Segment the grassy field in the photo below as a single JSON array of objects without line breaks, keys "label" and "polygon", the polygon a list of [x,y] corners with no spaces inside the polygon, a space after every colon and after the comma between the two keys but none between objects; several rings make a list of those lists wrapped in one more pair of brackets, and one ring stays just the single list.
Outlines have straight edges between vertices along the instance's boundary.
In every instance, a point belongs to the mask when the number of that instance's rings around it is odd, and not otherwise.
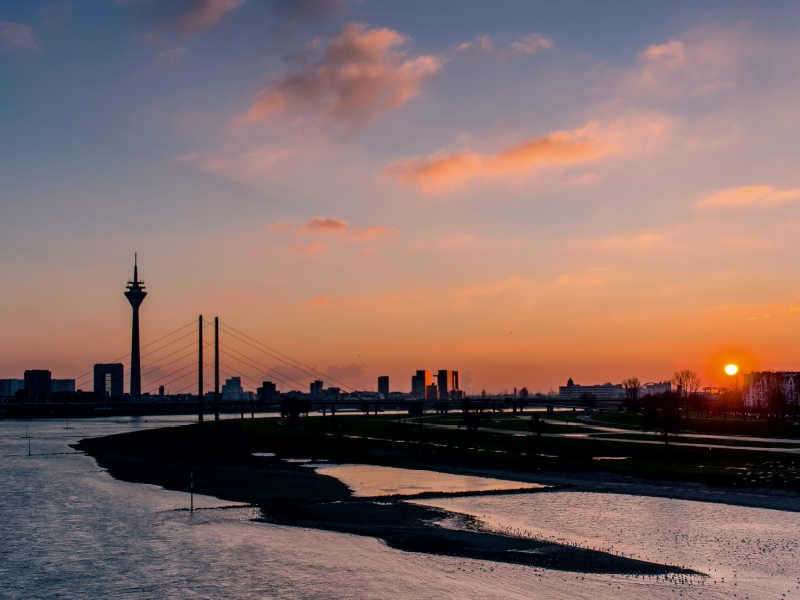
[{"label": "grassy field", "polygon": [[662,481],[687,481],[738,488],[763,487],[800,491],[800,477],[796,469],[800,456],[785,453],[770,453],[657,445],[629,444],[598,439],[550,438],[426,428],[412,422],[402,422],[395,416],[338,416],[334,422],[329,418],[314,417],[302,420],[294,426],[283,425],[278,419],[233,420],[139,432],[117,436],[119,445],[137,456],[162,460],[246,465],[258,463],[252,452],[271,452],[282,458],[305,458],[335,462],[418,467],[455,471],[466,469],[502,470],[529,474],[543,471],[572,473],[603,471]]},{"label": "grassy field", "polygon": [[[707,418],[692,416],[680,420],[678,427],[685,432],[721,435],[734,435],[758,437],[777,437],[800,438],[800,425],[792,421],[771,421],[767,419],[750,419],[713,417]],[[640,428],[642,424],[642,416],[635,413],[611,411],[600,413],[596,411],[591,416],[591,420],[600,424],[622,427],[635,428]]]}]

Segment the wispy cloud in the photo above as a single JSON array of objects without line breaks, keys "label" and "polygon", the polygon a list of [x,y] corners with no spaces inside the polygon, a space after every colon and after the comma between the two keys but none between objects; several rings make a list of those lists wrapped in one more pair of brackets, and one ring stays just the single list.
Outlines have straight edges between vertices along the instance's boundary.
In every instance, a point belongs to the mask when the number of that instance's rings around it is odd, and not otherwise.
[{"label": "wispy cloud", "polygon": [[0,45],[5,48],[15,50],[36,50],[40,47],[33,35],[32,27],[23,24],[6,21],[0,21]]},{"label": "wispy cloud", "polygon": [[[530,56],[553,47],[553,40],[539,33],[535,32],[511,43],[504,48],[499,49],[501,56],[505,58],[510,58],[520,56]],[[462,52],[473,52],[488,53],[497,50],[497,45],[490,35],[486,34],[477,37],[472,41],[463,43],[457,46],[456,50]]]},{"label": "wispy cloud", "polygon": [[356,240],[368,240],[387,235],[392,235],[398,231],[395,227],[372,226],[362,230],[354,226],[349,233],[349,237]]},{"label": "wispy cloud", "polygon": [[419,93],[422,83],[440,71],[442,60],[434,55],[409,56],[401,47],[409,41],[407,37],[388,28],[370,29],[360,23],[351,23],[344,26],[336,37],[325,46],[319,59],[309,62],[299,69],[286,74],[261,91],[247,113],[235,119],[238,124],[254,123],[284,112],[305,113],[320,117],[329,122],[347,122],[356,126],[363,125],[376,116],[393,111]]},{"label": "wispy cloud", "polygon": [[292,249],[297,252],[303,254],[314,254],[324,250],[327,248],[327,244],[323,243],[316,243],[304,246],[297,244],[292,244]]},{"label": "wispy cloud", "polygon": [[397,228],[376,225],[363,229],[353,226],[342,220],[330,217],[319,217],[317,216],[310,219],[306,225],[295,229],[295,233],[314,233],[343,235],[344,241],[362,241],[371,240],[383,236],[391,235],[397,232]]},{"label": "wispy cloud", "polygon": [[520,55],[532,55],[544,50],[550,50],[553,46],[553,41],[539,33],[531,33],[531,34],[510,44],[506,51]]},{"label": "wispy cloud", "polygon": [[386,171],[404,183],[419,186],[424,193],[435,193],[447,191],[467,181],[474,179],[488,180],[504,176],[527,174],[539,165],[554,164],[566,164],[586,161],[613,152],[617,149],[615,144],[605,142],[598,137],[596,124],[590,124],[583,128],[572,132],[558,131],[521,144],[507,147],[494,155],[482,155],[471,152],[441,153],[398,160],[390,165]]},{"label": "wispy cloud", "polygon": [[306,225],[298,230],[299,232],[310,231],[324,233],[340,233],[345,231],[349,228],[349,224],[346,222],[335,218],[327,217],[312,217]]},{"label": "wispy cloud", "polygon": [[160,0],[156,2],[149,0],[116,0],[120,3],[142,5],[143,16],[149,21],[154,22],[168,29],[175,29],[190,33],[206,31],[214,27],[230,12],[244,4],[247,0]]},{"label": "wispy cloud", "polygon": [[218,154],[193,152],[179,157],[180,161],[194,165],[206,171],[211,172],[235,181],[244,182],[255,176],[262,175],[269,170],[275,162],[292,155],[293,151],[287,149],[261,148],[253,151],[233,154],[223,153]]},{"label": "wispy cloud", "polygon": [[744,186],[715,192],[697,201],[696,205],[700,208],[712,209],[745,207],[752,206],[771,206],[800,201],[800,189],[777,190],[770,186]]}]

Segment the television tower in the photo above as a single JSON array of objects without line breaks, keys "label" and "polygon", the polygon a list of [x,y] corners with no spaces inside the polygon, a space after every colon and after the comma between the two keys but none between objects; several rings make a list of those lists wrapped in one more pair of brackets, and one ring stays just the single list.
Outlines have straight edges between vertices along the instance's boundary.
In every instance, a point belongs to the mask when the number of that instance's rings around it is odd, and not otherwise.
[{"label": "television tower", "polygon": [[125,295],[130,303],[133,310],[131,362],[130,396],[132,401],[138,401],[141,397],[141,376],[140,353],[139,330],[139,308],[144,299],[147,294],[144,290],[143,281],[138,280],[138,273],[137,256],[135,253],[135,260],[133,280],[127,283]]}]

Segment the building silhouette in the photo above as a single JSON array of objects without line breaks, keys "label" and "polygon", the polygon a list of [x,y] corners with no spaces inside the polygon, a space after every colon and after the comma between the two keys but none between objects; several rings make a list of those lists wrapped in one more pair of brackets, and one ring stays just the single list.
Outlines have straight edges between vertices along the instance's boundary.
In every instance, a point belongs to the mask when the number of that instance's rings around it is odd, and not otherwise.
[{"label": "building silhouette", "polygon": [[389,376],[378,376],[378,393],[384,396],[384,398],[387,398],[389,394]]},{"label": "building silhouette", "polygon": [[123,364],[119,363],[101,364],[94,364],[94,392],[98,398],[113,399],[122,399],[124,394],[123,388],[124,374],[124,369]]},{"label": "building silhouette", "polygon": [[51,402],[51,372],[48,370],[26,370],[24,373],[24,389],[28,402],[39,403]]},{"label": "building silhouette", "polygon": [[625,398],[625,391],[621,384],[613,384],[609,382],[599,385],[585,385],[575,384],[571,377],[565,386],[559,386],[559,399],[570,401],[592,401],[599,400],[603,401],[614,400],[620,400]]},{"label": "building silhouette", "polygon": [[425,389],[425,393],[424,400],[434,401],[439,399],[438,386],[434,383],[429,384]]},{"label": "building silhouette", "polygon": [[24,383],[24,379],[0,379],[0,398],[11,398],[15,397],[16,393],[25,389]]},{"label": "building silhouette", "polygon": [[275,399],[281,395],[277,390],[277,386],[274,382],[264,381],[263,386],[257,389],[257,397],[260,402],[266,402],[271,401]]},{"label": "building silhouette", "polygon": [[144,299],[147,294],[144,290],[144,282],[138,279],[138,270],[137,257],[135,253],[134,277],[132,281],[129,281],[126,287],[125,295],[131,305],[133,313],[132,328],[131,370],[130,391],[131,400],[136,401],[141,400],[141,374],[140,353],[139,330],[139,308]]},{"label": "building silhouette", "polygon": [[318,400],[323,397],[323,389],[324,383],[320,380],[314,380],[310,385],[310,393],[311,399]]},{"label": "building silhouette", "polygon": [[75,379],[51,379],[51,392],[56,393],[70,393],[75,392]]},{"label": "building silhouette", "polygon": [[244,399],[245,393],[241,384],[241,377],[230,377],[222,386],[221,391],[222,401],[238,401]]},{"label": "building silhouette", "polygon": [[412,376],[411,387],[411,391],[413,399],[425,400],[427,387],[431,385],[431,372],[427,370],[417,370],[416,375]]}]

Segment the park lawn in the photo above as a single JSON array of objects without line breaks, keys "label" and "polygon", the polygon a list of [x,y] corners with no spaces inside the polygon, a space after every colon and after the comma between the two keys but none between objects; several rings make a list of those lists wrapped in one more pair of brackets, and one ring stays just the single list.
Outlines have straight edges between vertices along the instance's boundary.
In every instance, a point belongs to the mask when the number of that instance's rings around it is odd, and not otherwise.
[{"label": "park lawn", "polygon": [[[775,437],[800,438],[800,425],[790,421],[771,421],[767,419],[750,419],[713,417],[707,418],[692,417],[679,419],[678,428],[683,432],[722,435],[734,435],[758,437]],[[599,413],[595,411],[591,416],[591,420],[586,422],[607,425],[611,425],[623,428],[642,428],[642,416],[638,413],[610,411]]]}]

